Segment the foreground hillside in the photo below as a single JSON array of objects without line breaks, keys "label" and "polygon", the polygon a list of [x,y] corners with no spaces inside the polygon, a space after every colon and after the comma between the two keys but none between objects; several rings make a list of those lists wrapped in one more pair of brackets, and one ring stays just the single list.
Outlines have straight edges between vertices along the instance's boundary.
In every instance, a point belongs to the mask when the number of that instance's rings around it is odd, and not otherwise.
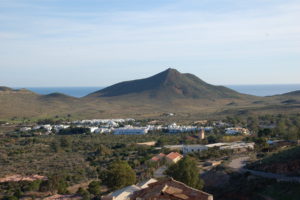
[{"label": "foreground hillside", "polygon": [[300,174],[300,146],[295,147],[272,155],[262,160],[252,164],[248,167],[251,169],[262,171],[275,173],[280,174],[284,174],[294,176],[299,176]]},{"label": "foreground hillside", "polygon": [[221,86],[215,86],[207,83],[192,74],[183,74],[174,69],[167,69],[167,70],[148,78],[137,80],[122,82],[92,93],[82,98],[75,98],[63,94],[55,93],[47,95],[40,95],[24,89],[20,90],[15,90],[5,87],[0,87],[0,119],[5,120],[16,118],[35,118],[56,117],[71,116],[76,119],[81,118],[96,118],[123,117],[146,118],[159,117],[166,113],[176,113],[177,119],[184,119],[189,120],[202,118],[219,117],[234,115],[292,113],[296,113],[300,111],[300,96],[299,91],[291,93],[269,97],[259,97],[242,94],[228,88]]}]

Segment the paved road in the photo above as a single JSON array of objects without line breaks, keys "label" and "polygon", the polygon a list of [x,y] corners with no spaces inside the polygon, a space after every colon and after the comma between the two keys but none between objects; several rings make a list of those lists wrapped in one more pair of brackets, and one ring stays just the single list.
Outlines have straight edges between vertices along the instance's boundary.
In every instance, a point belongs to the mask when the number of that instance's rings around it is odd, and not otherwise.
[{"label": "paved road", "polygon": [[249,172],[254,175],[259,176],[266,178],[268,178],[277,179],[278,181],[293,182],[299,182],[300,184],[300,177],[291,177],[280,174],[271,173],[267,172],[257,171],[244,168],[245,164],[245,162],[249,160],[249,157],[240,157],[235,159],[234,159],[230,162],[228,166],[236,170],[236,171],[243,172],[241,173]]},{"label": "paved road", "polygon": [[165,177],[164,172],[166,171],[167,167],[165,166],[163,166],[159,168],[154,172],[154,178],[160,178]]},{"label": "paved road", "polygon": [[296,182],[300,183],[300,177],[291,177],[279,174],[272,173],[259,171],[252,170],[244,168],[240,169],[241,172],[249,172],[254,175],[259,176],[266,178],[271,178],[279,180],[277,181],[292,182]]}]

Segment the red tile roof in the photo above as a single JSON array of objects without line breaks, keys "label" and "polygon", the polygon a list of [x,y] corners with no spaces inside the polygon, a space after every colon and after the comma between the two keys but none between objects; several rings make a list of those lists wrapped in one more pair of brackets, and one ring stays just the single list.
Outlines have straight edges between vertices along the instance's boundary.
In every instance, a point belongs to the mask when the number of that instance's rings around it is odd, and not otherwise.
[{"label": "red tile roof", "polygon": [[162,159],[162,158],[166,156],[165,154],[161,153],[151,158],[152,161],[158,161]]},{"label": "red tile roof", "polygon": [[172,160],[173,160],[179,157],[184,157],[182,155],[177,152],[172,152],[170,153],[166,156],[166,157]]}]

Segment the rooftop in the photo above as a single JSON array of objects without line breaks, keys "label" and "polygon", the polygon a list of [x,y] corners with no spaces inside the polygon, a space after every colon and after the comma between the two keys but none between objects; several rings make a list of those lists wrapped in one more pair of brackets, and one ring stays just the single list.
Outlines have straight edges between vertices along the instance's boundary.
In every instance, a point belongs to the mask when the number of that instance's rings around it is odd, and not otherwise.
[{"label": "rooftop", "polygon": [[131,199],[134,200],[138,200],[136,199],[143,200],[161,200],[159,199],[168,200],[213,200],[213,196],[212,195],[202,191],[190,187],[182,183],[171,178],[161,180],[157,182],[149,184],[147,188],[137,191],[132,195]]}]

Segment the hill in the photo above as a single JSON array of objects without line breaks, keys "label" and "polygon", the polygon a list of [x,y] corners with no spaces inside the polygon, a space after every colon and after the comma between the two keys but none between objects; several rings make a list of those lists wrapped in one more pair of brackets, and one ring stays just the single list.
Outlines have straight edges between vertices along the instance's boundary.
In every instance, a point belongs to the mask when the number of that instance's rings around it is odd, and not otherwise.
[{"label": "hill", "polygon": [[167,70],[155,75],[148,78],[130,81],[121,82],[90,94],[86,97],[115,97],[122,98],[122,96],[127,96],[144,98],[159,99],[185,99],[189,98],[194,99],[208,99],[212,100],[226,98],[239,98],[243,96],[237,92],[228,88],[221,86],[217,86],[211,85],[203,81],[197,77],[191,74],[183,74],[174,69],[169,68]]},{"label": "hill", "polygon": [[6,87],[1,87],[6,89],[0,90],[0,118],[6,119],[10,118],[35,117],[39,117],[44,116],[44,117],[56,115],[60,113],[62,114],[67,113],[76,107],[76,104],[79,103],[79,99],[62,94],[58,94],[40,95],[28,90],[24,89],[16,90]]},{"label": "hill", "polygon": [[281,96],[296,96],[300,97],[300,90],[296,90],[298,91],[295,91],[287,93],[282,94]]}]

